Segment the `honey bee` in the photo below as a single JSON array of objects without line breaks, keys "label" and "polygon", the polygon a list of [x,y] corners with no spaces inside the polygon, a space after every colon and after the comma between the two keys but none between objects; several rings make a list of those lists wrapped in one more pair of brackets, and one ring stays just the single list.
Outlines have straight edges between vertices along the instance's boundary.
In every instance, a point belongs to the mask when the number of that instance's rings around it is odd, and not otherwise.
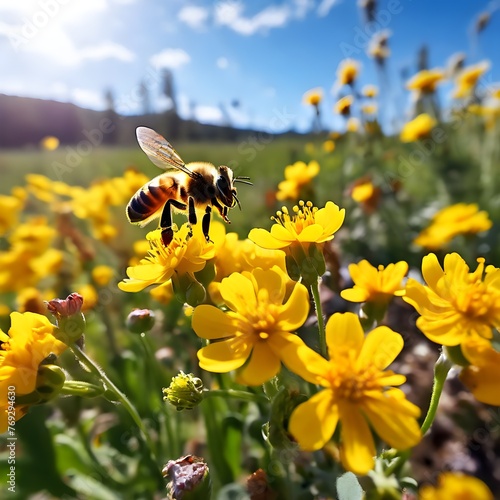
[{"label": "honey bee", "polygon": [[189,224],[197,224],[196,208],[205,210],[202,220],[202,230],[206,240],[210,241],[209,234],[212,206],[216,209],[226,223],[231,223],[227,216],[228,210],[236,205],[242,210],[234,184],[238,182],[251,185],[248,177],[234,177],[232,170],[226,166],[215,167],[212,163],[202,162],[185,163],[167,140],[152,129],[145,127],[137,127],[136,134],[139,145],[153,163],[166,171],[153,179],[137,191],[128,203],[126,211],[129,222],[143,226],[155,219],[160,218],[159,226],[162,231],[162,240],[165,246],[169,245],[173,238],[172,219],[172,210],[187,212]]}]

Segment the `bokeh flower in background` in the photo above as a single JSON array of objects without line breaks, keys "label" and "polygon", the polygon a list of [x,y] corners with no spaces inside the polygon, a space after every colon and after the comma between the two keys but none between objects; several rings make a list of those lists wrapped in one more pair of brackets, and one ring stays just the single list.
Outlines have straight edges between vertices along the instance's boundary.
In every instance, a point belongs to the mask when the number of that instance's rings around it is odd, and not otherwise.
[{"label": "bokeh flower in background", "polygon": [[474,65],[463,68],[458,74],[455,80],[455,88],[453,91],[453,97],[457,99],[461,99],[472,96],[474,93],[479,79],[490,69],[490,65],[489,61],[483,61]]},{"label": "bokeh flower in background", "polygon": [[445,75],[444,71],[436,68],[437,69],[426,70],[422,70],[412,77],[406,84],[406,88],[414,92],[418,95],[425,94],[431,94],[435,92],[436,88],[439,83],[443,82]]},{"label": "bokeh flower in background", "polygon": [[276,194],[276,199],[280,201],[289,200],[297,201],[301,196],[308,195],[304,191],[310,184],[313,178],[317,176],[320,170],[318,162],[313,160],[307,164],[304,162],[300,161],[286,167],[285,166],[284,174],[285,180],[280,182],[278,186],[278,190]]},{"label": "bokeh flower in background", "polygon": [[419,500],[449,500],[453,499],[474,500],[493,500],[494,496],[486,485],[478,478],[459,472],[444,472],[439,475],[436,486],[429,485],[425,485],[420,488],[418,496]]},{"label": "bokeh flower in background", "polygon": [[400,138],[402,142],[414,142],[426,138],[431,134],[432,130],[437,124],[436,120],[427,113],[424,113],[419,115],[415,118],[404,125],[402,129],[400,134]]},{"label": "bokeh flower in background", "polygon": [[430,250],[436,250],[442,248],[458,235],[475,234],[487,231],[492,227],[492,222],[487,212],[479,209],[478,204],[472,204],[458,203],[444,208],[437,212],[433,217],[430,225],[426,228],[415,238],[414,243]]}]

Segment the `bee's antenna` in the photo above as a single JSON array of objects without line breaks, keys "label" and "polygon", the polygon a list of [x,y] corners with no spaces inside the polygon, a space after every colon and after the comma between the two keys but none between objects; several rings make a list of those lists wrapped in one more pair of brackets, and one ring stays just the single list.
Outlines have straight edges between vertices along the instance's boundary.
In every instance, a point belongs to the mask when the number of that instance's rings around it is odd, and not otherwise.
[{"label": "bee's antenna", "polygon": [[250,182],[249,181],[250,177],[235,177],[233,181],[235,183],[239,182],[245,184],[250,185],[254,185]]},{"label": "bee's antenna", "polygon": [[239,200],[235,194],[233,192],[232,195],[236,202],[241,212],[241,205]]}]

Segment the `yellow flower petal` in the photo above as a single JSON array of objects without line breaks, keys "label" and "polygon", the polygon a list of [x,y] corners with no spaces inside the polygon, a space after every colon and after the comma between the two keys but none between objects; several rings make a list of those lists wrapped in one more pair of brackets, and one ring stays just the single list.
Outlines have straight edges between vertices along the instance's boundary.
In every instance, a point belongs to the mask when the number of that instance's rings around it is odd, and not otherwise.
[{"label": "yellow flower petal", "polygon": [[262,341],[255,344],[249,361],[238,374],[237,382],[244,385],[260,385],[274,377],[279,372],[281,365],[280,359],[273,351],[267,343]]},{"label": "yellow flower petal", "polygon": [[421,440],[421,433],[420,428],[416,419],[420,414],[419,408],[406,400],[404,393],[398,389],[390,389],[382,393],[377,393],[376,397],[364,399],[362,407],[367,416],[378,435],[388,444],[397,449],[402,450],[410,448],[416,445]]},{"label": "yellow flower petal", "polygon": [[341,438],[342,442],[341,455],[341,461],[346,469],[357,474],[365,474],[373,468],[374,462],[373,458],[376,454],[376,450],[371,432],[367,422],[359,410],[357,406],[343,401],[339,406],[340,408],[339,412],[342,423]]},{"label": "yellow flower petal", "polygon": [[252,274],[255,279],[256,284],[255,293],[258,294],[260,290],[265,290],[270,302],[281,306],[286,290],[286,283],[278,273],[272,270],[255,269]]},{"label": "yellow flower petal", "polygon": [[303,324],[307,318],[310,307],[309,300],[309,294],[307,288],[298,282],[294,287],[292,292],[286,303],[280,308],[280,311],[277,317],[277,328],[289,332],[294,331],[303,325]]},{"label": "yellow flower petal", "polygon": [[197,354],[199,361],[200,367],[205,370],[218,373],[223,373],[231,371],[241,367],[247,359],[252,349],[252,344],[243,341],[238,338],[233,338],[213,343],[199,350]]},{"label": "yellow flower petal", "polygon": [[234,336],[238,331],[238,326],[231,316],[225,313],[219,309],[210,305],[203,304],[196,307],[193,314],[192,323],[192,328],[199,337],[211,340]]},{"label": "yellow flower petal", "polygon": [[322,390],[307,401],[299,405],[293,412],[290,418],[289,427],[290,432],[298,442],[301,448],[307,451],[312,451],[317,450],[323,447],[333,435],[339,419],[337,409],[333,404],[331,391],[327,390]]},{"label": "yellow flower petal", "polygon": [[388,365],[392,363],[397,356],[401,351],[404,345],[403,337],[386,326],[381,326],[376,328],[367,335],[362,346],[356,365],[358,367],[373,365],[380,370],[384,370]]},{"label": "yellow flower petal", "polygon": [[220,292],[225,303],[229,308],[236,312],[242,312],[255,309],[257,305],[254,287],[251,280],[239,273],[233,273],[229,277],[222,280],[220,287]]},{"label": "yellow flower petal", "polygon": [[328,346],[329,356],[331,360],[335,358],[337,352],[341,349],[351,349],[357,352],[361,349],[364,339],[364,333],[358,318],[354,313],[335,313],[328,321],[326,328],[326,341]]},{"label": "yellow flower petal", "polygon": [[267,230],[260,228],[255,228],[250,231],[248,236],[250,240],[251,240],[258,245],[263,248],[270,249],[281,249],[288,246],[289,242],[285,241],[279,240],[272,236]]},{"label": "yellow flower petal", "polygon": [[[313,224],[306,227],[299,233],[297,237],[298,241],[303,242],[307,242],[311,243],[319,240],[323,234],[323,227],[318,224]],[[329,235],[330,240],[333,236]]]}]

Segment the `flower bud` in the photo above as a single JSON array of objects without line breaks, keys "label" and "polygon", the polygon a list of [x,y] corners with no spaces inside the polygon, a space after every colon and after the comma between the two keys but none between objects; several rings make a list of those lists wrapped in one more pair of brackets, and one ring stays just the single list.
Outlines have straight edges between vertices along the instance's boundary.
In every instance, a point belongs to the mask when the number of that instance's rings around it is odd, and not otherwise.
[{"label": "flower bud", "polygon": [[64,372],[58,365],[41,364],[37,372],[36,387],[36,391],[40,398],[40,402],[46,402],[55,398],[59,393],[64,384],[66,377]]},{"label": "flower bud", "polygon": [[169,493],[173,499],[191,500],[198,499],[203,500],[211,497],[211,482],[208,465],[201,458],[191,455],[187,455],[176,460],[172,460],[168,462],[162,471],[163,476],[171,479],[168,485]]},{"label": "flower bud", "polygon": [[172,381],[169,387],[163,389],[164,400],[176,407],[178,411],[188,409],[192,409],[198,405],[203,399],[203,381],[191,374],[186,374],[181,371],[178,375],[172,378]]},{"label": "flower bud", "polygon": [[77,293],[72,293],[65,299],[53,299],[47,302],[47,308],[51,314],[55,316],[56,319],[65,318],[72,316],[80,312],[83,304],[83,297]]},{"label": "flower bud", "polygon": [[127,329],[133,333],[142,333],[150,331],[153,327],[155,323],[155,315],[153,311],[148,309],[140,309],[136,308],[130,312],[126,320],[126,325]]},{"label": "flower bud", "polygon": [[85,328],[85,319],[81,311],[83,303],[83,297],[77,293],[72,293],[65,299],[54,299],[47,302],[47,308],[52,315],[56,318],[57,328],[54,332],[54,337],[68,345],[78,341],[83,335]]}]

